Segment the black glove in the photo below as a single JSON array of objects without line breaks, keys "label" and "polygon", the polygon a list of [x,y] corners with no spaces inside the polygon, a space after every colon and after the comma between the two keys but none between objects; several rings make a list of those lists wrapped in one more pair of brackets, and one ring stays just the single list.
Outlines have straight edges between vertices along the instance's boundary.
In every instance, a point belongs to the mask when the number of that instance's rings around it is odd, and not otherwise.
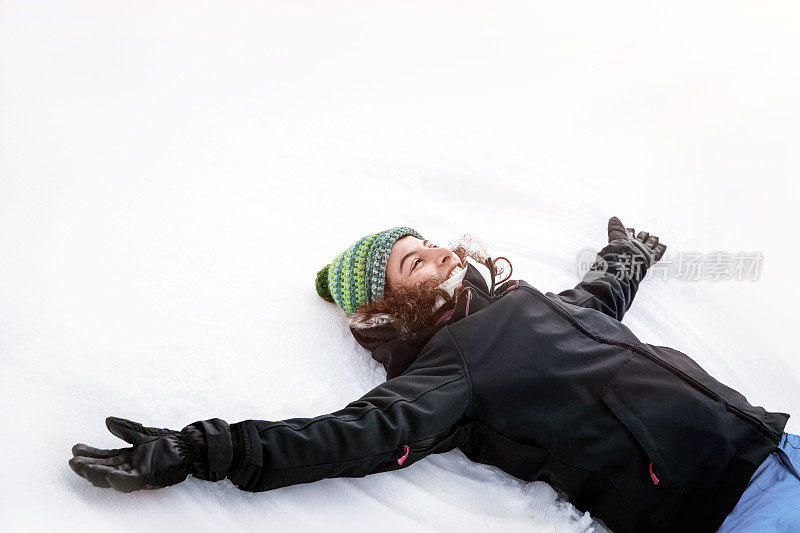
[{"label": "black glove", "polygon": [[640,231],[636,236],[634,228],[626,228],[620,220],[616,217],[611,217],[608,222],[608,238],[610,243],[615,240],[620,239],[626,240],[631,242],[639,248],[650,260],[648,267],[660,260],[663,256],[667,247],[663,243],[659,243],[659,238],[644,231]]},{"label": "black glove", "polygon": [[148,427],[122,418],[107,417],[106,427],[116,436],[134,445],[128,448],[112,449],[99,449],[80,443],[72,447],[73,458],[69,462],[70,468],[97,487],[112,488],[125,493],[143,489],[156,489],[180,483],[190,474],[201,479],[212,481],[224,479],[231,464],[232,452],[230,427],[225,421],[215,418],[190,424],[180,431]]}]

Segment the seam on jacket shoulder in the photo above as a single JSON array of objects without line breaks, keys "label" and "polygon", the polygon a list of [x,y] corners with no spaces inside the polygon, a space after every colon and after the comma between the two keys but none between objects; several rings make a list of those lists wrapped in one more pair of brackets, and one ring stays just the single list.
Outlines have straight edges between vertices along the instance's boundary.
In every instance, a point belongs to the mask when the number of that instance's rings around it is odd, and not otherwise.
[{"label": "seam on jacket shoulder", "polygon": [[445,326],[445,330],[450,338],[452,343],[455,347],[464,365],[469,384],[470,390],[470,395],[468,411],[469,416],[472,416],[473,412],[473,397],[474,399],[473,384],[471,378],[471,373],[468,365],[459,346],[453,337],[450,331],[450,326]]}]

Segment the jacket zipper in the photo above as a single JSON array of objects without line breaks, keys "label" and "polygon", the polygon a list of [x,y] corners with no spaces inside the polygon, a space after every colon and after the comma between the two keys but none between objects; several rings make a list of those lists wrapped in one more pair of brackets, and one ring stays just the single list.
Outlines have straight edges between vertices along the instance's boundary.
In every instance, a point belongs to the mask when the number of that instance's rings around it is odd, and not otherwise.
[{"label": "jacket zipper", "polygon": [[716,393],[679,369],[674,367],[642,348],[620,341],[615,341],[602,337],[591,332],[585,328],[566,311],[560,308],[557,303],[552,301],[535,288],[529,287],[550,306],[567,319],[581,331],[595,340],[599,340],[605,343],[624,347],[630,350],[643,355],[654,362],[665,368],[685,381],[691,384],[705,393],[709,396],[721,402],[737,414],[742,418],[749,420],[768,437],[777,444],[780,444],[781,436],[776,433],[770,428],[762,424],[760,420],[744,412],[735,406],[731,405]]}]

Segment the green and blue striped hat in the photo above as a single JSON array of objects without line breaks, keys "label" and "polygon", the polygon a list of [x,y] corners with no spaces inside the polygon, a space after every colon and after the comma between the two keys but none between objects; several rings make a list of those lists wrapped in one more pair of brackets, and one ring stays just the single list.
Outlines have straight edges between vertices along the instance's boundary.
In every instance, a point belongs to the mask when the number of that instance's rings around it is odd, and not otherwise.
[{"label": "green and blue striped hat", "polygon": [[395,242],[406,235],[411,235],[420,239],[425,238],[411,227],[395,227],[390,229],[361,238],[317,273],[316,280],[316,288],[319,295],[325,300],[336,303],[348,314],[354,313],[359,306],[366,302],[373,301],[383,296],[386,279],[386,264],[392,248]]}]

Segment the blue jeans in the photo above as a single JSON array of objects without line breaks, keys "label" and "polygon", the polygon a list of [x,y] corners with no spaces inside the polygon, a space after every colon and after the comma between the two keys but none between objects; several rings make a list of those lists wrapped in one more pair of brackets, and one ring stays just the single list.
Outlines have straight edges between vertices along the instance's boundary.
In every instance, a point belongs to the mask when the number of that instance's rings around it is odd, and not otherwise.
[{"label": "blue jeans", "polygon": [[756,470],[741,498],[716,533],[771,533],[800,532],[800,436],[792,434],[784,433],[780,445]]}]

